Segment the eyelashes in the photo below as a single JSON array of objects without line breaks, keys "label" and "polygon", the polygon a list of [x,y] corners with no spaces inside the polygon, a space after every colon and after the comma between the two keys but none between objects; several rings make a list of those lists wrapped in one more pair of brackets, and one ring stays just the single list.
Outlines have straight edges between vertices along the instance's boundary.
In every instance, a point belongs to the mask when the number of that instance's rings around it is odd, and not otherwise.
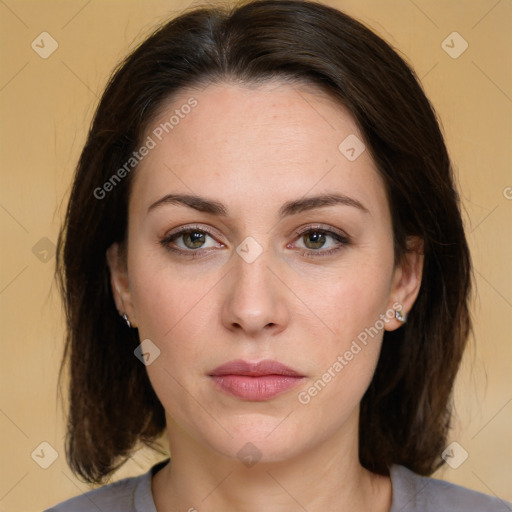
[{"label": "eyelashes", "polygon": [[[170,233],[160,240],[160,245],[170,252],[186,258],[199,258],[204,257],[219,248],[224,247],[224,244],[215,241],[215,235],[207,228],[200,226],[189,226]],[[298,247],[297,250],[302,256],[310,258],[316,258],[329,256],[341,250],[352,242],[350,238],[347,234],[340,231],[320,226],[309,226],[294,233],[295,237],[305,245],[309,243],[315,246],[311,249]],[[208,238],[210,238],[215,242],[205,247],[208,243]],[[323,248],[328,245],[332,246],[327,249]],[[331,241],[330,245],[328,242],[329,238]],[[289,243],[286,247],[290,248]]]},{"label": "eyelashes", "polygon": [[[191,242],[193,244],[201,243],[207,237],[214,238],[213,234],[208,230],[204,228],[200,228],[195,226],[193,226],[176,231],[164,237],[159,243],[167,250],[182,256],[195,258],[204,256],[205,251],[204,247],[192,248],[180,248],[175,246],[175,241],[187,237]],[[191,237],[190,235],[199,235],[199,237],[195,236]]]},{"label": "eyelashes", "polygon": [[[350,241],[347,235],[342,235],[329,229],[315,228],[309,228],[298,233],[299,239],[304,243],[306,239],[314,244],[319,244],[322,246],[314,248],[323,250],[310,250],[302,253],[303,255],[316,257],[321,256],[325,256],[333,254],[341,249],[350,243]],[[330,249],[323,249],[325,242],[328,238],[334,240],[334,246]],[[313,242],[311,239],[311,235],[315,235]]]}]

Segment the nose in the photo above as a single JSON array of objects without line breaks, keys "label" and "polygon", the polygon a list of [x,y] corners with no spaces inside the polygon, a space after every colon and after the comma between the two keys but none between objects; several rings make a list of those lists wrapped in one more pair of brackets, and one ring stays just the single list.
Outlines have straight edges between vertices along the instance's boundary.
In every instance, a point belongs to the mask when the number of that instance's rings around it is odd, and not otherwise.
[{"label": "nose", "polygon": [[227,281],[222,310],[222,322],[225,327],[234,332],[239,331],[252,338],[274,335],[285,329],[289,320],[289,313],[286,302],[286,286],[279,277],[278,263],[275,258],[270,257],[269,251],[265,250],[254,261],[249,262],[237,254],[233,255],[233,267],[226,277]]}]

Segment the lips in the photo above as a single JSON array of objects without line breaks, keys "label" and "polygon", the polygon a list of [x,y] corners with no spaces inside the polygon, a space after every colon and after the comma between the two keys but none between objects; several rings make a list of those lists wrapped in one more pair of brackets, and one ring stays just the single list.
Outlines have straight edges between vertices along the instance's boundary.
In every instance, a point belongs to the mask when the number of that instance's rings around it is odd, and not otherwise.
[{"label": "lips", "polygon": [[266,360],[255,363],[239,360],[233,360],[218,367],[209,374],[216,387],[226,393],[241,399],[251,401],[263,401],[268,400],[295,387],[300,383],[304,376],[296,371],[276,361]]}]

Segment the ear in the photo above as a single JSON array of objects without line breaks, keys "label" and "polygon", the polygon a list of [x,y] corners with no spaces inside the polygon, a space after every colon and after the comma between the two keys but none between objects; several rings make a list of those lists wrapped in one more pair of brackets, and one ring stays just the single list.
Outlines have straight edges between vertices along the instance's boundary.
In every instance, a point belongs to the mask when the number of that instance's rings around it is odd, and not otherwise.
[{"label": "ear", "polygon": [[137,322],[129,285],[129,281],[126,260],[125,256],[118,243],[113,243],[107,250],[106,255],[107,261],[110,271],[110,280],[116,307],[120,315],[126,314],[130,322],[132,327],[137,327]]},{"label": "ear", "polygon": [[[407,238],[407,251],[404,257],[404,261],[395,268],[392,285],[390,293],[390,304],[388,308],[396,309],[401,309],[403,314],[407,314],[412,307],[418,295],[421,285],[424,261],[424,246],[423,241],[420,237],[412,236]],[[386,325],[385,330],[392,331],[404,324],[393,317]],[[397,302],[400,306],[397,308]]]}]

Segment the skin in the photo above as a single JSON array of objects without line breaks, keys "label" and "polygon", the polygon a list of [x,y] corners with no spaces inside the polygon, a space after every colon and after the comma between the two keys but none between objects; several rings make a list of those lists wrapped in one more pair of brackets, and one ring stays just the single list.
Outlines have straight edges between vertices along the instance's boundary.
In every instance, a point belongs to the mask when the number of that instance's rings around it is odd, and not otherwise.
[{"label": "skin", "polygon": [[[358,461],[359,404],[376,368],[383,329],[305,406],[298,401],[298,393],[307,390],[350,348],[352,341],[398,301],[405,313],[411,309],[420,288],[423,259],[420,240],[409,239],[411,250],[402,266],[394,266],[392,225],[384,185],[368,149],[350,162],[337,147],[351,133],[364,140],[348,110],[312,86],[273,81],[255,86],[226,83],[212,84],[202,90],[186,89],[162,106],[147,135],[193,95],[199,103],[143,160],[136,171],[130,198],[126,253],[114,244],[107,253],[116,305],[139,330],[140,340],[150,339],[162,352],[146,370],[156,393],[165,408],[172,462],[153,477],[152,490],[158,512],[196,509],[201,512],[224,510],[277,512],[306,509],[310,512],[329,510],[389,511],[392,493],[390,479],[365,470]],[[299,386],[265,402],[241,400],[216,389],[208,375],[217,366],[233,359],[276,360],[305,375]],[[325,206],[279,219],[278,212],[285,202],[334,192],[359,201],[367,211],[350,205]],[[150,206],[167,194],[194,194],[223,203],[229,214],[223,217],[173,203]],[[168,244],[187,253],[183,256],[166,249],[160,242],[170,232],[193,226],[213,231],[198,243],[183,235]],[[253,237],[264,251],[249,264],[235,250],[248,237]],[[236,454],[248,441],[256,447],[261,458],[252,468],[244,465]],[[328,234],[322,246],[311,234],[318,227],[348,235],[350,242],[342,246]],[[394,331],[402,325],[393,317],[383,328]],[[318,255],[338,246],[341,250],[325,256]],[[189,256],[194,250],[202,252],[199,258]]]}]

